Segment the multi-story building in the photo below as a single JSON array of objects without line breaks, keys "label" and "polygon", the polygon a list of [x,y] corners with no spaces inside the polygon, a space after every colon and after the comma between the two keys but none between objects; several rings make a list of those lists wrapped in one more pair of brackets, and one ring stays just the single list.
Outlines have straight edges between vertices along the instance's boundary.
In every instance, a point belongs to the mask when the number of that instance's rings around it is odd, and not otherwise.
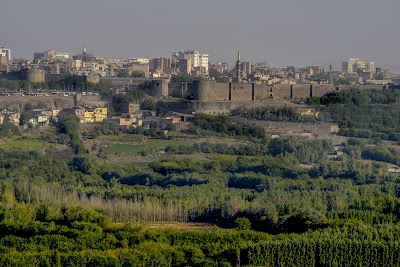
[{"label": "multi-story building", "polygon": [[48,50],[44,52],[35,52],[34,55],[34,59],[38,59],[55,60],[67,60],[69,57],[68,53],[64,52],[59,52],[52,50]]},{"label": "multi-story building", "polygon": [[207,54],[202,54],[200,57],[200,65],[199,63],[200,70],[203,74],[208,75],[209,69],[208,70],[209,66],[209,55]]},{"label": "multi-story building", "polygon": [[172,69],[174,69],[176,63],[176,59],[172,58],[169,58],[161,57],[159,58],[155,58],[151,60],[150,61],[150,71],[157,72],[161,74],[170,73],[172,72]]},{"label": "multi-story building", "polygon": [[252,70],[259,71],[264,71],[268,69],[269,67],[267,63],[268,62],[259,62],[252,65]]},{"label": "multi-story building", "polygon": [[92,110],[86,110],[84,113],[84,118],[83,122],[86,123],[91,123],[95,122],[95,120],[94,111]]},{"label": "multi-story building", "polygon": [[361,82],[364,83],[373,78],[373,72],[367,71],[365,71],[361,69],[360,68],[358,72],[359,80],[360,84]]},{"label": "multi-story building", "polygon": [[36,119],[37,119],[37,123],[38,123],[43,126],[44,125],[46,125],[49,121],[50,120],[49,116],[45,115],[38,115]]},{"label": "multi-story building", "polygon": [[4,65],[8,63],[7,57],[4,55],[6,54],[0,53],[0,64],[3,64]]},{"label": "multi-story building", "polygon": [[67,63],[67,67],[72,71],[74,71],[78,70],[82,68],[84,64],[83,64],[82,60],[70,60]]},{"label": "multi-story building", "polygon": [[184,59],[191,59],[192,65],[192,67],[199,67],[200,57],[200,53],[197,51],[191,50],[193,51],[181,51],[174,53],[173,53],[172,57],[178,61]]},{"label": "multi-story building", "polygon": [[188,60],[190,59],[192,64],[192,68],[197,68],[200,70],[203,75],[208,75],[209,58],[209,54],[202,54],[201,55],[199,51],[192,50],[188,50],[190,51],[181,51],[174,53],[173,53],[172,57],[178,61],[184,59]]},{"label": "multi-story building", "polygon": [[106,119],[107,119],[108,111],[108,109],[106,108],[95,108],[94,111],[94,121],[97,122],[101,122]]},{"label": "multi-story building", "polygon": [[53,118],[57,117],[60,112],[60,110],[58,109],[54,109],[50,110],[43,110],[41,111],[41,115],[43,115],[47,116],[51,118]]},{"label": "multi-story building", "polygon": [[241,73],[243,78],[247,78],[252,72],[252,66],[250,62],[241,62]]},{"label": "multi-story building", "polygon": [[5,48],[6,47],[1,47],[0,50],[0,55],[4,56],[7,60],[9,63],[11,60],[11,49]]},{"label": "multi-story building", "polygon": [[88,123],[101,122],[107,119],[108,112],[108,108],[89,108],[87,109],[81,108],[75,110],[75,114],[77,115],[80,120],[81,123]]},{"label": "multi-story building", "polygon": [[321,69],[320,66],[315,65],[307,67],[305,71],[306,71],[306,72],[309,76],[314,75],[321,73]]},{"label": "multi-story building", "polygon": [[34,52],[33,58],[35,59],[33,60],[38,59],[45,59],[45,53],[43,52]]},{"label": "multi-story building", "polygon": [[0,114],[0,124],[3,124],[4,122],[8,122],[12,123],[16,125],[19,125],[20,121],[20,113],[18,112],[13,112],[5,110],[3,110]]},{"label": "multi-story building", "polygon": [[223,73],[228,71],[229,67],[227,63],[223,62],[219,62],[212,64],[210,68],[217,72],[222,74]]},{"label": "multi-story building", "polygon": [[130,63],[139,64],[148,64],[150,63],[150,59],[148,58],[129,58],[126,60]]},{"label": "multi-story building", "polygon": [[83,108],[78,108],[74,110],[72,109],[67,109],[69,110],[64,109],[63,112],[68,112],[68,114],[72,114],[70,112],[74,111],[75,115],[79,118],[80,122],[81,123],[85,123],[86,121],[86,117],[89,117],[89,115],[86,116],[86,110]]},{"label": "multi-story building", "polygon": [[136,118],[129,119],[127,118],[119,118],[121,117],[113,118],[115,117],[107,119],[107,123],[108,122],[114,123],[124,128],[129,128],[132,124],[136,122]]},{"label": "multi-story building", "polygon": [[342,71],[347,72],[353,74],[357,74],[359,69],[363,70],[367,72],[374,72],[375,70],[375,66],[374,62],[370,61],[365,61],[358,58],[349,58],[348,60],[343,62],[342,65]]},{"label": "multi-story building", "polygon": [[184,74],[191,75],[192,73],[192,64],[191,59],[182,59],[178,61],[179,72]]},{"label": "multi-story building", "polygon": [[375,75],[376,79],[379,80],[386,80],[391,79],[391,74],[390,69],[388,69],[376,68]]}]

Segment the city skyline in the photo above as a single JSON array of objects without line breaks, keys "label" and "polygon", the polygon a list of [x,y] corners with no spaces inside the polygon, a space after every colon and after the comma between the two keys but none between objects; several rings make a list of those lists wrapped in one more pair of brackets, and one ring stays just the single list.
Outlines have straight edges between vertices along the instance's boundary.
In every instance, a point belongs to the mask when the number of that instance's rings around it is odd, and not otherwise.
[{"label": "city skyline", "polygon": [[327,68],[331,63],[334,69],[341,69],[341,62],[350,57],[358,57],[377,62],[377,65],[400,73],[400,63],[397,52],[400,42],[400,37],[396,36],[400,19],[396,14],[400,3],[394,0],[376,1],[363,1],[362,5],[341,0],[325,3],[313,0],[299,1],[290,0],[278,3],[226,1],[215,3],[208,0],[196,5],[179,0],[169,2],[155,1],[137,4],[119,0],[110,3],[104,0],[79,2],[74,0],[68,2],[42,0],[33,2],[29,1],[7,1],[1,5],[6,11],[0,18],[0,23],[8,26],[1,29],[0,45],[11,49],[14,57],[32,58],[34,52],[53,49],[74,54],[80,53],[84,43],[93,54],[113,58],[170,56],[176,50],[195,49],[210,54],[210,62],[227,62],[233,67],[236,53],[240,50],[244,60],[252,62],[267,62],[273,66],[281,66],[294,65],[303,66],[315,64]]},{"label": "city skyline", "polygon": [[[105,55],[93,55],[100,58],[117,59],[123,60],[130,59],[146,59],[169,58],[173,57],[176,52],[169,55],[163,55],[154,57],[142,56],[138,55],[134,56],[122,57],[112,57]],[[298,65],[290,64],[278,66],[279,65],[271,65],[269,61],[264,61],[260,60],[250,61],[244,58],[244,62],[249,62],[250,64],[254,64],[265,63],[272,68],[283,68],[291,66],[299,67],[318,66],[320,64],[311,63]],[[67,51],[57,51],[57,49],[50,48],[52,49],[43,50],[42,52],[35,51],[31,57],[22,57],[29,60],[35,58],[35,54],[40,54],[45,53],[48,51],[54,51],[58,53],[67,54],[71,60],[73,56],[81,54],[83,50],[80,52],[76,52],[71,53]],[[333,70],[339,70],[337,71],[343,70],[343,65],[342,67],[343,62],[347,60],[356,57],[349,57],[349,58],[337,61],[336,64],[330,64],[326,65],[322,64],[323,68],[327,70],[331,67],[333,67]],[[226,61],[209,61],[210,64],[223,63],[227,63],[230,68],[235,68],[236,62],[233,58]],[[90,50],[87,50],[87,47],[83,46],[83,49],[90,54]],[[11,51],[13,50],[5,46],[0,48],[6,49]],[[378,61],[378,66],[384,68],[387,66],[381,66]],[[192,50],[178,50],[181,51],[194,51]],[[394,69],[386,68],[392,71]],[[11,58],[19,58],[18,56],[14,57]]]}]

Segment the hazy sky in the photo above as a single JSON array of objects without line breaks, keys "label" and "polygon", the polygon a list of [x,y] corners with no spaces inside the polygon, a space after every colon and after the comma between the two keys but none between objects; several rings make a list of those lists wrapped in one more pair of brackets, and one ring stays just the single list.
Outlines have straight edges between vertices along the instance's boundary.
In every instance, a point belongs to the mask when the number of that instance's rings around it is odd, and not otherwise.
[{"label": "hazy sky", "polygon": [[102,56],[122,58],[127,57],[146,57],[169,56],[175,51],[193,49],[209,54],[211,62],[223,61],[234,62],[238,50],[240,50],[243,61],[267,61],[271,66],[304,65],[319,64],[325,68],[331,64],[338,70],[341,66],[341,62],[349,57],[358,57],[376,62],[377,66],[388,68],[400,72],[400,0],[228,0],[155,0],[151,1],[125,0],[0,0],[0,46],[11,48],[13,57],[33,58],[33,52],[51,49],[68,52],[72,54],[80,52],[84,43],[89,52]]}]

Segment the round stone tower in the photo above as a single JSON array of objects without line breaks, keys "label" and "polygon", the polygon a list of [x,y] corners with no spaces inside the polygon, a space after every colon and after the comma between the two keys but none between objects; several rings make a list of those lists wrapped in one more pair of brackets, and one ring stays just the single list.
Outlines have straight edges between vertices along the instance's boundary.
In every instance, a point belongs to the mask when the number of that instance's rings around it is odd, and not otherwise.
[{"label": "round stone tower", "polygon": [[41,69],[28,69],[24,71],[23,75],[26,80],[30,82],[37,83],[45,82],[45,71]]},{"label": "round stone tower", "polygon": [[156,97],[161,98],[167,98],[169,95],[169,80],[165,79],[161,79],[159,80],[153,80],[151,83],[150,90],[150,94]]},{"label": "round stone tower", "polygon": [[195,89],[194,92],[194,100],[203,101],[210,101],[210,82],[208,81],[194,81],[193,84]]}]

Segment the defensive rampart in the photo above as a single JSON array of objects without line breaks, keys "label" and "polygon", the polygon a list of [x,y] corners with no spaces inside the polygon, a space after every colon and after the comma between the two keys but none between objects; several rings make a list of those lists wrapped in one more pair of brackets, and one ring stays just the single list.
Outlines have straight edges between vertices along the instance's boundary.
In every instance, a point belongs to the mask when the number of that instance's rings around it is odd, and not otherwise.
[{"label": "defensive rampart", "polygon": [[252,83],[248,84],[222,83],[218,83],[214,81],[195,81],[192,83],[170,83],[166,80],[156,80],[152,82],[150,93],[159,98],[174,98],[189,99],[189,101],[177,102],[171,102],[169,101],[163,102],[162,107],[170,110],[190,112],[200,112],[212,114],[226,113],[233,109],[244,105],[248,107],[264,105],[277,107],[284,106],[298,106],[289,100],[304,99],[311,97],[319,97],[324,95],[329,92],[335,91],[348,90],[352,88],[359,89],[383,89],[384,85],[360,85],[336,86],[329,84],[310,84],[288,85],[279,85],[269,86],[262,84],[256,84]]},{"label": "defensive rampart", "polygon": [[29,82],[35,83],[50,82],[59,83],[63,83],[67,86],[68,85],[74,85],[74,87],[81,86],[85,85],[89,83],[95,84],[100,81],[100,77],[97,75],[80,76],[68,74],[46,74],[43,69],[38,69],[32,68],[34,69],[25,69],[18,71],[11,72],[0,75],[0,78],[3,78],[11,80],[25,80]]},{"label": "defensive rampart", "polygon": [[295,99],[303,99],[311,97],[319,97],[324,95],[329,92],[343,90],[347,90],[351,88],[362,89],[383,89],[384,86],[380,85],[359,85],[337,86],[330,84],[310,84],[288,85],[279,85],[269,86],[262,84],[256,84],[252,83],[248,84],[222,83],[218,83],[214,81],[198,81],[193,83],[193,86],[189,86],[188,89],[192,90],[193,100],[203,101],[230,101],[234,102],[255,101],[278,97],[280,98]]},{"label": "defensive rampart", "polygon": [[362,89],[383,89],[385,85],[358,85],[336,86],[329,84],[307,84],[285,85],[279,85],[269,86],[264,84],[246,83],[241,84],[233,83],[219,83],[215,81],[195,81],[192,83],[169,83],[165,80],[152,82],[151,91],[154,96],[165,98],[172,97],[185,98],[185,96],[190,95],[190,99],[195,101],[206,102],[224,101],[235,102],[260,101],[273,98],[288,99],[303,99],[311,97],[319,97],[324,95],[329,92],[343,90],[347,90],[351,88]]}]

